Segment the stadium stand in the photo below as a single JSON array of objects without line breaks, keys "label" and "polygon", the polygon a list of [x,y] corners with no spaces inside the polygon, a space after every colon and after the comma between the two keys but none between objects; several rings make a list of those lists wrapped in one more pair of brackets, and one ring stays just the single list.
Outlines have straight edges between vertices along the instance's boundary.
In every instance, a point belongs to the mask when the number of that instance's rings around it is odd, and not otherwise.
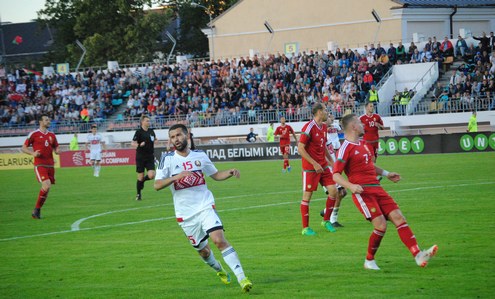
[{"label": "stadium stand", "polygon": [[[407,47],[400,45],[396,48],[392,44],[386,49],[379,44],[367,46],[363,49],[338,49],[334,52],[318,51],[303,52],[294,57],[287,57],[283,54],[272,54],[267,57],[239,58],[217,62],[195,61],[177,65],[151,65],[146,67],[99,71],[94,71],[90,68],[82,72],[64,75],[38,76],[20,69],[2,79],[0,87],[0,136],[25,135],[35,127],[35,121],[41,113],[49,113],[54,121],[51,129],[57,133],[88,131],[90,123],[98,123],[108,131],[114,131],[135,129],[137,119],[143,114],[149,114],[155,128],[165,128],[179,121],[193,127],[249,124],[276,121],[283,115],[290,121],[304,121],[311,117],[310,106],[317,101],[326,102],[330,112],[339,117],[348,112],[361,112],[361,105],[367,100],[371,86],[377,84],[393,64],[415,63],[436,61],[440,68],[446,60],[450,61],[452,56],[444,57],[438,44],[428,43],[421,51],[412,43]],[[431,97],[437,90],[433,91],[418,105],[417,113],[437,113],[476,109],[493,109],[495,53],[482,53],[475,47],[456,59],[464,59],[465,63],[458,67],[449,85],[441,86],[446,91]]]}]

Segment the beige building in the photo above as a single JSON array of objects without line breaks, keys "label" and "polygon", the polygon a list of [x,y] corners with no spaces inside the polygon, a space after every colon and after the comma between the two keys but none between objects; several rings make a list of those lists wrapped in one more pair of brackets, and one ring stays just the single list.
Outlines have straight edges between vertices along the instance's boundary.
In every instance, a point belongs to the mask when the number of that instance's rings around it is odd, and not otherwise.
[{"label": "beige building", "polygon": [[[495,26],[495,1],[440,1],[338,0],[240,0],[237,4],[213,20],[214,35],[209,29],[203,30],[209,39],[210,54],[214,59],[270,53],[333,49],[337,47],[344,48],[357,48],[375,42],[380,42],[384,45],[397,41],[410,42],[414,38],[419,40],[436,35],[440,37],[449,35],[450,17],[454,9],[452,5],[468,2],[488,3],[488,6],[475,5],[467,7],[459,6],[453,17],[453,33],[456,37],[459,29],[467,28],[466,32],[479,33],[492,30]],[[382,22],[377,22],[372,13],[374,9]],[[445,4],[439,7],[440,2]]]}]

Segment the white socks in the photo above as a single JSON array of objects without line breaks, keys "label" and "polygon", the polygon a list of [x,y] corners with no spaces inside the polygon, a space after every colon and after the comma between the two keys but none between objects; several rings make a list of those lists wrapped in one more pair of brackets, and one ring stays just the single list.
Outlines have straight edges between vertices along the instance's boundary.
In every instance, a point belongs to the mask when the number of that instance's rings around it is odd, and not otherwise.
[{"label": "white socks", "polygon": [[245,277],[241,263],[235,250],[232,246],[229,246],[229,247],[223,250],[222,253],[223,258],[225,262],[230,268],[236,276],[239,282],[243,279],[245,278]]},{"label": "white socks", "polygon": [[338,214],[339,208],[334,208],[330,218],[330,222],[333,223],[337,222],[338,216]]},{"label": "white socks", "polygon": [[209,257],[205,258],[203,258],[204,262],[214,269],[215,271],[219,272],[221,269],[222,268],[220,263],[216,260],[214,256],[213,251],[210,250],[210,254]]}]

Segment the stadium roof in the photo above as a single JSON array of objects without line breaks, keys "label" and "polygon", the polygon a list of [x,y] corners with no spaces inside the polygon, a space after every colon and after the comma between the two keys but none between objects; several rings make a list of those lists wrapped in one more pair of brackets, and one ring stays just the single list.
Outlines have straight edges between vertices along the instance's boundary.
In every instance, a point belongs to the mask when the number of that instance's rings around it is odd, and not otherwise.
[{"label": "stadium roof", "polygon": [[458,7],[480,7],[491,6],[495,7],[495,1],[491,0],[392,0],[392,1],[401,5],[404,7],[453,7],[457,6]]}]

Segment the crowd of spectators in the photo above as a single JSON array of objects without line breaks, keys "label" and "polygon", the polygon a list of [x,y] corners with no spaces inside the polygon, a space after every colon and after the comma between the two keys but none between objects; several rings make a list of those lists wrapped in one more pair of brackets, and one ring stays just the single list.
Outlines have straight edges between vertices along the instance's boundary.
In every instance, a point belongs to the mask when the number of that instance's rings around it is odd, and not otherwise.
[{"label": "crowd of spectators", "polygon": [[[273,54],[266,57],[243,57],[214,62],[194,61],[177,65],[151,65],[145,68],[96,71],[89,69],[76,74],[41,76],[28,75],[18,71],[0,80],[0,117],[2,126],[14,126],[32,124],[41,113],[48,113],[56,123],[78,123],[99,122],[109,118],[122,102],[126,109],[120,109],[118,120],[135,120],[143,114],[150,115],[153,121],[169,119],[186,119],[192,126],[196,123],[211,125],[224,123],[225,119],[234,124],[243,116],[251,122],[259,121],[259,111],[277,111],[274,121],[282,114],[290,121],[310,113],[310,106],[317,101],[326,102],[330,110],[337,115],[349,109],[354,109],[366,100],[372,85],[376,85],[392,64],[434,61],[441,63],[452,47],[438,42],[433,38],[420,52],[412,42],[407,49],[401,42],[396,48],[392,43],[386,51],[380,44],[366,46],[362,49],[337,49],[333,51],[304,51],[292,57],[281,54]],[[493,80],[493,74],[487,69],[481,56],[474,81],[480,82]]]}]

